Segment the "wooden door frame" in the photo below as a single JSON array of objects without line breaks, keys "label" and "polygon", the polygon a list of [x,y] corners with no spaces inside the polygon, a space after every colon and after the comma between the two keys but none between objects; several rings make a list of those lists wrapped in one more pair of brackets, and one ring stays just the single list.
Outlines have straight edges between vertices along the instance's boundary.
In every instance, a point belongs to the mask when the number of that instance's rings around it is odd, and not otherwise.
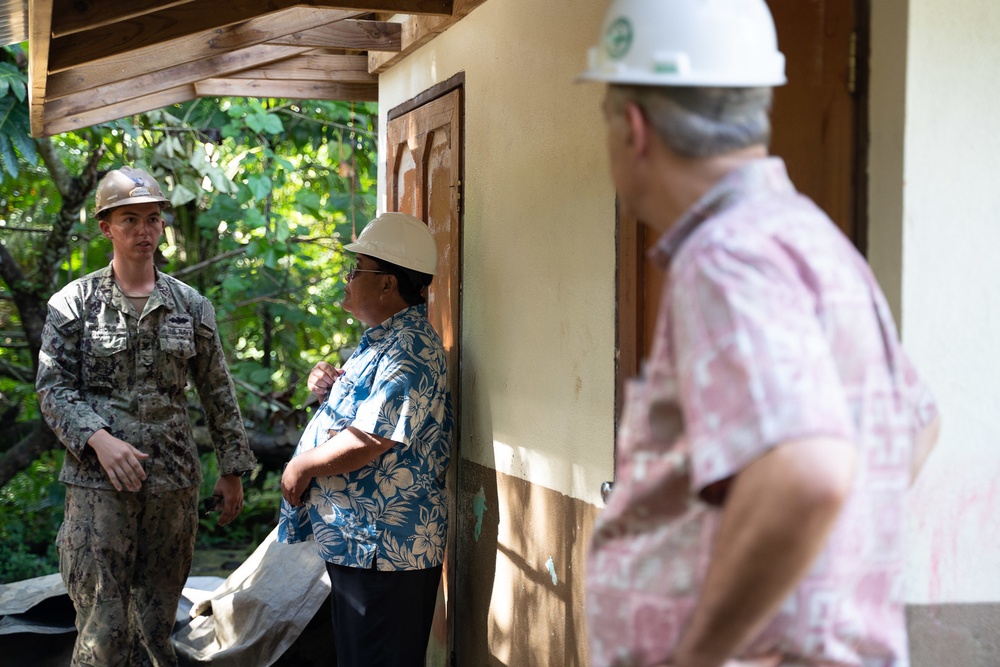
[{"label": "wooden door frame", "polygon": [[[436,100],[458,90],[458,109],[459,155],[455,219],[460,231],[458,254],[458,284],[455,296],[459,304],[454,333],[458,343],[457,366],[454,371],[452,402],[454,413],[454,426],[451,468],[454,477],[449,500],[449,539],[446,549],[448,566],[446,587],[450,593],[446,602],[448,664],[455,664],[455,629],[457,618],[456,610],[459,588],[458,584],[459,570],[457,563],[458,496],[462,480],[460,398],[462,365],[461,338],[463,310],[461,306],[462,292],[462,268],[464,253],[464,235],[460,232],[464,225],[463,187],[465,168],[465,72],[461,72],[431,87],[386,112],[387,136],[388,124]],[[394,167],[389,161],[394,152],[386,150],[386,176],[388,188],[398,188],[399,183],[390,176]],[[399,201],[398,190],[394,189],[386,193],[387,209],[392,202]]]}]

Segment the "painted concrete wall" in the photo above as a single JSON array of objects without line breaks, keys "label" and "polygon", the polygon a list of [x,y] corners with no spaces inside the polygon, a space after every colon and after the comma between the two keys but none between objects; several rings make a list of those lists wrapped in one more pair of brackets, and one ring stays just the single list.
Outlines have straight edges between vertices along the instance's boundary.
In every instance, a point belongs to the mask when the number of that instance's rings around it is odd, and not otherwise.
[{"label": "painted concrete wall", "polygon": [[944,0],[883,0],[873,3],[871,261],[888,292],[893,292],[904,343],[938,398],[943,418],[942,437],[912,495],[907,599],[913,604],[1000,603],[1000,511],[1000,354],[996,353],[1000,334],[1000,261],[996,258],[1000,243],[1000,140],[995,121],[1000,102],[996,65],[1000,60],[1000,5],[994,0],[968,0],[959,4]]},{"label": "painted concrete wall", "polygon": [[[386,112],[460,71],[465,71],[465,138],[461,443],[464,458],[577,499],[598,503],[600,484],[613,476],[615,263],[614,194],[606,168],[600,86],[573,84],[573,77],[584,67],[586,50],[598,32],[604,4],[554,0],[489,0],[452,28],[380,77],[380,138],[384,144]],[[378,184],[385,185],[383,164]]]}]

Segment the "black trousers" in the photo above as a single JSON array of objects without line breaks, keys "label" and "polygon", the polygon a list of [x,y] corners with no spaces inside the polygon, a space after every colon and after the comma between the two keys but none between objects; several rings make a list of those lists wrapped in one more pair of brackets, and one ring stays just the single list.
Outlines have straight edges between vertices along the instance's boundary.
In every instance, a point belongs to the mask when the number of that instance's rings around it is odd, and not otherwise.
[{"label": "black trousers", "polygon": [[442,570],[441,566],[428,569],[390,572],[341,566],[327,562],[326,566],[331,580],[331,610],[337,667],[423,667]]}]

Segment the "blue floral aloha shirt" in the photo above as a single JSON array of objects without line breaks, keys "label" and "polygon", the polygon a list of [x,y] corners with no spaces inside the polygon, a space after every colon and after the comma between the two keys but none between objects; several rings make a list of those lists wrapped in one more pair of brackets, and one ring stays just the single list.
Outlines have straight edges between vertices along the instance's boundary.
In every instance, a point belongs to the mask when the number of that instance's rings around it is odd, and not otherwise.
[{"label": "blue floral aloha shirt", "polygon": [[282,499],[278,530],[278,541],[293,543],[315,538],[324,559],[335,564],[370,569],[377,556],[377,569],[384,571],[428,569],[443,563],[447,533],[448,503],[445,477],[450,461],[454,419],[448,384],[445,353],[440,338],[427,320],[425,304],[407,308],[365,333],[356,351],[343,367],[343,372],[305,429],[294,455],[326,443],[330,431],[339,432],[350,426],[398,442],[396,446],[358,470],[344,474],[313,478],[307,490],[305,504],[295,509]]}]

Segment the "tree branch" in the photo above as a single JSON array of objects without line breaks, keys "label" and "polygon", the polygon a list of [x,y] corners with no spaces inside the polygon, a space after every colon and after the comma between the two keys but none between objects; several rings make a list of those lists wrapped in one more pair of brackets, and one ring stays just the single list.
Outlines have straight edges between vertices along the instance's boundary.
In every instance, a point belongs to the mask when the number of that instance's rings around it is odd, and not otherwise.
[{"label": "tree branch", "polygon": [[0,376],[8,377],[22,383],[33,384],[35,380],[35,374],[32,369],[27,367],[18,365],[10,362],[4,359],[0,358]]},{"label": "tree branch", "polygon": [[63,259],[70,230],[79,219],[80,211],[97,185],[98,175],[97,166],[106,149],[104,145],[100,144],[94,148],[80,176],[72,177],[51,140],[45,138],[37,140],[39,152],[62,199],[59,215],[53,222],[52,229],[43,247],[39,265],[39,282],[45,290],[51,289],[57,268]]},{"label": "tree branch", "polygon": [[246,245],[223,253],[198,263],[170,273],[175,278],[183,280],[187,276],[193,275],[217,263],[242,254],[246,253]]},{"label": "tree branch", "polygon": [[12,447],[7,452],[0,460],[0,487],[6,485],[17,473],[22,471],[45,452],[55,448],[59,445],[59,441],[53,433],[44,422],[38,422],[35,428]]}]

